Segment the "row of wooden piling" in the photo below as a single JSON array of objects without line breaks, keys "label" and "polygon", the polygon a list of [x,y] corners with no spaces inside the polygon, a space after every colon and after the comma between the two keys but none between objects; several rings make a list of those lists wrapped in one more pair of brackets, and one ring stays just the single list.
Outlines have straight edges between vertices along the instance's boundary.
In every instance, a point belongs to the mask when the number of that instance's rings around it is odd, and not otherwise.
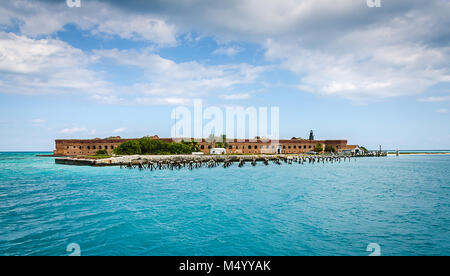
[{"label": "row of wooden piling", "polygon": [[297,163],[302,165],[306,164],[327,163],[333,163],[350,162],[353,158],[356,162],[356,157],[344,156],[288,156],[290,157],[282,156],[277,156],[275,157],[261,157],[257,158],[255,157],[250,160],[247,158],[224,158],[216,158],[212,157],[208,160],[203,158],[196,160],[160,160],[156,161],[148,159],[140,159],[127,162],[120,162],[120,168],[125,168],[155,171],[153,170],[162,170],[166,169],[173,170],[187,169],[191,170],[201,168],[210,168],[221,167],[226,168],[231,167],[234,163],[238,163],[238,167],[244,167],[248,162],[253,166],[257,166],[258,162],[268,166],[271,162],[276,165],[282,165],[283,163],[291,165]]}]

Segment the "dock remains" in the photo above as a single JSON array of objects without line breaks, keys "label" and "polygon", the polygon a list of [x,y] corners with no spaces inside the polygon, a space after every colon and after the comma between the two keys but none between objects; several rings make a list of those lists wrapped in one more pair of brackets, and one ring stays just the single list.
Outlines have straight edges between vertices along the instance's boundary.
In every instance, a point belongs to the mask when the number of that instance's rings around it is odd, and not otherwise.
[{"label": "dock remains", "polygon": [[135,168],[143,170],[156,170],[169,169],[171,170],[184,168],[189,169],[222,167],[227,168],[236,163],[239,167],[243,167],[248,164],[256,167],[259,163],[267,166],[271,164],[279,165],[286,164],[291,165],[295,163],[301,164],[334,163],[349,162],[358,158],[367,157],[382,157],[387,155],[383,153],[378,155],[360,155],[356,156],[344,155],[154,155],[148,156],[142,155],[120,156],[103,159],[89,159],[72,157],[58,158],[55,159],[55,164],[85,166],[95,166],[99,167],[106,166],[118,166],[121,168]]}]

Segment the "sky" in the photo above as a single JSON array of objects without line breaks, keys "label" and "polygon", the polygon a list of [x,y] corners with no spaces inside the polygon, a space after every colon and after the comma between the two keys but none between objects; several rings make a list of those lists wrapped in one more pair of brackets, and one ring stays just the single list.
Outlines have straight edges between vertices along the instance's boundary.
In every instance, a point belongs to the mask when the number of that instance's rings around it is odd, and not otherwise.
[{"label": "sky", "polygon": [[66,0],[16,0],[0,2],[0,151],[53,151],[55,139],[106,137],[110,136],[137,137],[156,134],[162,137],[170,137],[173,124],[171,113],[176,106],[191,107],[194,100],[202,100],[204,106],[231,107],[280,107],[280,138],[308,137],[310,129],[314,130],[317,139],[347,139],[350,144],[359,144],[375,150],[380,144],[386,149],[450,149],[450,0],[381,0],[381,7],[369,7],[366,0],[240,0],[218,1],[183,0],[121,1],[80,0],[80,7],[66,4]]}]

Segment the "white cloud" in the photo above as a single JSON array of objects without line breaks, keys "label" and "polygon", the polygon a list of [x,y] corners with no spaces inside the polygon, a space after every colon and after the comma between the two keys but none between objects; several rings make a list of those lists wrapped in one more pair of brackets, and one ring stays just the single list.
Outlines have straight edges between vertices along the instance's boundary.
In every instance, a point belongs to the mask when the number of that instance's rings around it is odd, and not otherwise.
[{"label": "white cloud", "polygon": [[250,98],[250,94],[248,93],[242,93],[238,94],[233,94],[220,96],[223,98],[227,100],[241,100],[248,99]]},{"label": "white cloud", "polygon": [[232,47],[221,47],[212,52],[214,53],[212,54],[223,55],[232,56],[237,54],[243,50],[239,47],[235,46],[230,46]]},{"label": "white cloud", "polygon": [[36,127],[44,127],[46,125],[47,121],[48,120],[40,119],[34,119],[30,121],[33,126]]},{"label": "white cloud", "polygon": [[73,47],[59,40],[53,39],[33,39],[11,33],[5,33],[0,31],[0,69],[3,79],[0,85],[0,93],[28,94],[58,94],[70,92],[73,93],[96,93],[100,94],[108,92],[107,83],[98,77],[99,74],[88,69],[92,61],[90,57],[85,54],[80,50]]},{"label": "white cloud", "polygon": [[[338,96],[357,101],[368,101],[381,98],[420,94],[438,83],[450,81],[450,51],[448,46],[450,19],[450,1],[428,0],[426,5],[417,0],[400,0],[383,3],[383,7],[379,9],[368,8],[365,1],[344,0],[340,1],[314,0],[295,0],[279,1],[275,0],[219,1],[206,4],[199,1],[189,1],[181,3],[169,0],[155,5],[139,4],[141,9],[155,10],[168,16],[170,22],[187,31],[195,30],[200,33],[210,35],[221,41],[244,41],[265,45],[267,60],[281,63],[282,68],[298,73],[299,79],[298,87],[302,90],[323,95]],[[226,48],[220,48],[219,52],[226,53]]]},{"label": "white cloud", "polygon": [[[124,103],[126,102],[125,100],[121,98],[116,95],[103,95],[95,94],[90,97],[90,98],[96,102],[103,104],[108,104],[112,105]],[[113,92],[113,90],[109,91],[112,92]]]},{"label": "white cloud", "polygon": [[30,73],[38,73],[50,69],[66,67],[77,67],[84,62],[86,62],[86,58],[81,51],[70,46],[61,41],[49,39],[34,40],[23,36],[19,36],[12,33],[8,33],[0,32],[0,70],[15,73],[25,74]]},{"label": "white cloud", "polygon": [[15,21],[19,20],[21,22],[19,26],[21,33],[25,35],[35,36],[52,34],[62,29],[68,24],[74,24],[81,29],[89,31],[94,35],[115,35],[121,38],[128,39],[149,41],[159,45],[174,45],[176,42],[176,29],[174,25],[168,24],[163,19],[156,16],[144,15],[138,11],[134,12],[126,11],[116,8],[112,5],[98,1],[83,1],[81,8],[68,8],[63,0],[58,3],[42,1],[13,1],[2,3],[0,10],[0,24],[10,24]]},{"label": "white cloud", "polygon": [[[189,102],[188,98],[205,96],[213,92],[232,91],[236,86],[255,83],[260,73],[264,72],[268,67],[245,64],[216,65],[212,66],[204,65],[195,61],[178,63],[153,53],[153,48],[148,48],[140,51],[128,50],[96,50],[93,55],[89,55],[59,40],[53,39],[34,39],[10,33],[0,32],[0,69],[5,77],[0,83],[0,93],[33,94],[57,94],[70,93],[78,95],[85,94],[92,100],[104,104],[179,104]],[[120,65],[133,66],[143,70],[147,76],[144,81],[137,82],[129,86],[114,85],[102,79],[105,73],[91,70],[90,67],[103,59],[109,59]]]},{"label": "white cloud", "polygon": [[122,21],[119,18],[109,17],[110,19],[100,23],[97,28],[93,31],[94,34],[99,33],[99,34],[103,33],[120,36],[121,38],[137,40],[142,40],[153,41],[163,45],[172,45],[176,44],[176,40],[175,35],[176,31],[174,26],[168,25],[163,21],[158,19],[152,19],[145,16],[135,16],[131,18],[122,15]]},{"label": "white cloud", "polygon": [[449,67],[443,65],[443,60],[450,60],[450,48],[436,49],[422,45],[403,44],[393,45],[380,45],[376,43],[364,48],[359,48],[350,47],[352,38],[347,42],[349,50],[338,54],[339,49],[303,49],[302,44],[277,42],[270,40],[266,43],[267,50],[266,58],[270,60],[280,60],[283,67],[300,75],[298,89],[305,91],[325,95],[339,96],[358,101],[365,101],[382,98],[417,94],[425,91],[431,86],[441,82],[449,81],[450,72]]},{"label": "white cloud", "polygon": [[432,103],[439,102],[450,101],[450,96],[431,96],[433,97],[422,98],[418,100],[422,102],[427,102]]},{"label": "white cloud", "polygon": [[190,105],[192,104],[194,99],[190,98],[174,97],[139,97],[134,101],[138,104],[147,105]]},{"label": "white cloud", "polygon": [[438,109],[437,112],[440,113],[448,113],[448,109]]},{"label": "white cloud", "polygon": [[[31,36],[53,34],[71,22],[79,28],[100,36],[116,36],[126,39],[143,40],[159,46],[176,45],[177,35],[196,33],[196,38],[208,36],[228,44],[236,42],[249,42],[264,46],[267,59],[298,75],[298,89],[322,95],[343,97],[356,101],[368,101],[381,98],[420,94],[436,84],[450,81],[450,48],[448,44],[450,33],[450,1],[430,0],[425,4],[418,0],[399,0],[386,2],[381,9],[369,9],[364,1],[344,0],[338,1],[316,0],[252,0],[208,1],[180,1],[176,0],[154,1],[93,1],[83,1],[83,9],[68,9],[63,2],[56,4],[52,1],[5,1],[0,8],[0,24],[11,24],[15,19],[22,34]],[[121,59],[121,63],[145,68],[149,80],[134,85],[132,93],[151,95],[163,95],[179,98],[197,96],[219,89],[230,89],[246,81],[243,70],[254,71],[260,66],[240,65],[205,66],[195,62],[176,63],[151,53],[117,51],[108,54],[132,58],[128,60]],[[23,78],[17,73],[29,69],[28,73],[45,72],[39,66],[39,59],[37,63],[7,65],[16,72],[13,81],[1,85],[2,90],[13,91],[15,83],[31,83],[33,87],[20,87],[15,90],[38,91],[50,85],[56,93],[61,86],[83,87],[80,77],[65,79],[52,77],[48,83],[44,78]],[[107,103],[116,103],[122,101],[120,97],[108,99],[107,84],[98,83],[94,95],[103,95],[97,99]],[[98,81],[84,65],[74,67],[72,74],[92,78],[88,83]],[[221,47],[213,53],[235,55],[239,48]],[[109,53],[101,52],[103,58]]]},{"label": "white cloud", "polygon": [[47,120],[39,119],[34,119],[30,121],[34,124],[43,124],[47,123]]},{"label": "white cloud", "polygon": [[125,129],[127,128],[119,128],[114,130],[113,129],[113,133],[121,133],[127,130]]},{"label": "white cloud", "polygon": [[86,128],[82,127],[75,127],[73,128],[66,128],[59,131],[60,134],[72,134],[83,133],[92,134],[92,135],[96,134],[96,130],[90,130]]},{"label": "white cloud", "polygon": [[[141,103],[158,103],[178,104],[182,102],[187,102],[187,98],[199,97],[222,91],[229,91],[240,85],[255,83],[261,73],[269,69],[267,66],[253,66],[246,63],[226,65],[204,65],[195,61],[178,63],[160,56],[147,49],[139,51],[131,50],[114,50],[98,50],[93,52],[98,56],[102,58],[112,60],[118,64],[137,67],[143,69],[146,74],[146,81],[137,83],[127,89],[131,93],[146,96],[136,99]],[[152,100],[150,96],[157,97]]]}]

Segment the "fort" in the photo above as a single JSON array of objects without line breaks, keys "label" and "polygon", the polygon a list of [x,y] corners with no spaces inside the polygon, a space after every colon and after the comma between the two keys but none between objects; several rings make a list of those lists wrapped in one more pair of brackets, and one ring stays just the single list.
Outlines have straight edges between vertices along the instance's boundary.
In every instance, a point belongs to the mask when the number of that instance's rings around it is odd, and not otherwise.
[{"label": "fort", "polygon": [[[226,152],[229,154],[303,154],[312,151],[316,144],[320,143],[323,147],[330,146],[334,147],[338,153],[347,149],[347,140],[315,140],[311,130],[310,139],[304,139],[298,138],[275,140],[269,140],[257,138],[255,139],[226,139]],[[95,155],[98,150],[105,150],[110,154],[121,144],[134,139],[124,139],[118,136],[101,139],[59,139],[55,141],[56,147],[54,151],[54,156],[72,156]],[[209,154],[211,149],[215,148],[216,144],[215,140],[205,139],[196,139],[201,150],[205,154]],[[151,138],[161,140],[167,142],[179,142],[183,139],[161,138],[156,135]],[[192,139],[184,139],[186,142]]]}]

